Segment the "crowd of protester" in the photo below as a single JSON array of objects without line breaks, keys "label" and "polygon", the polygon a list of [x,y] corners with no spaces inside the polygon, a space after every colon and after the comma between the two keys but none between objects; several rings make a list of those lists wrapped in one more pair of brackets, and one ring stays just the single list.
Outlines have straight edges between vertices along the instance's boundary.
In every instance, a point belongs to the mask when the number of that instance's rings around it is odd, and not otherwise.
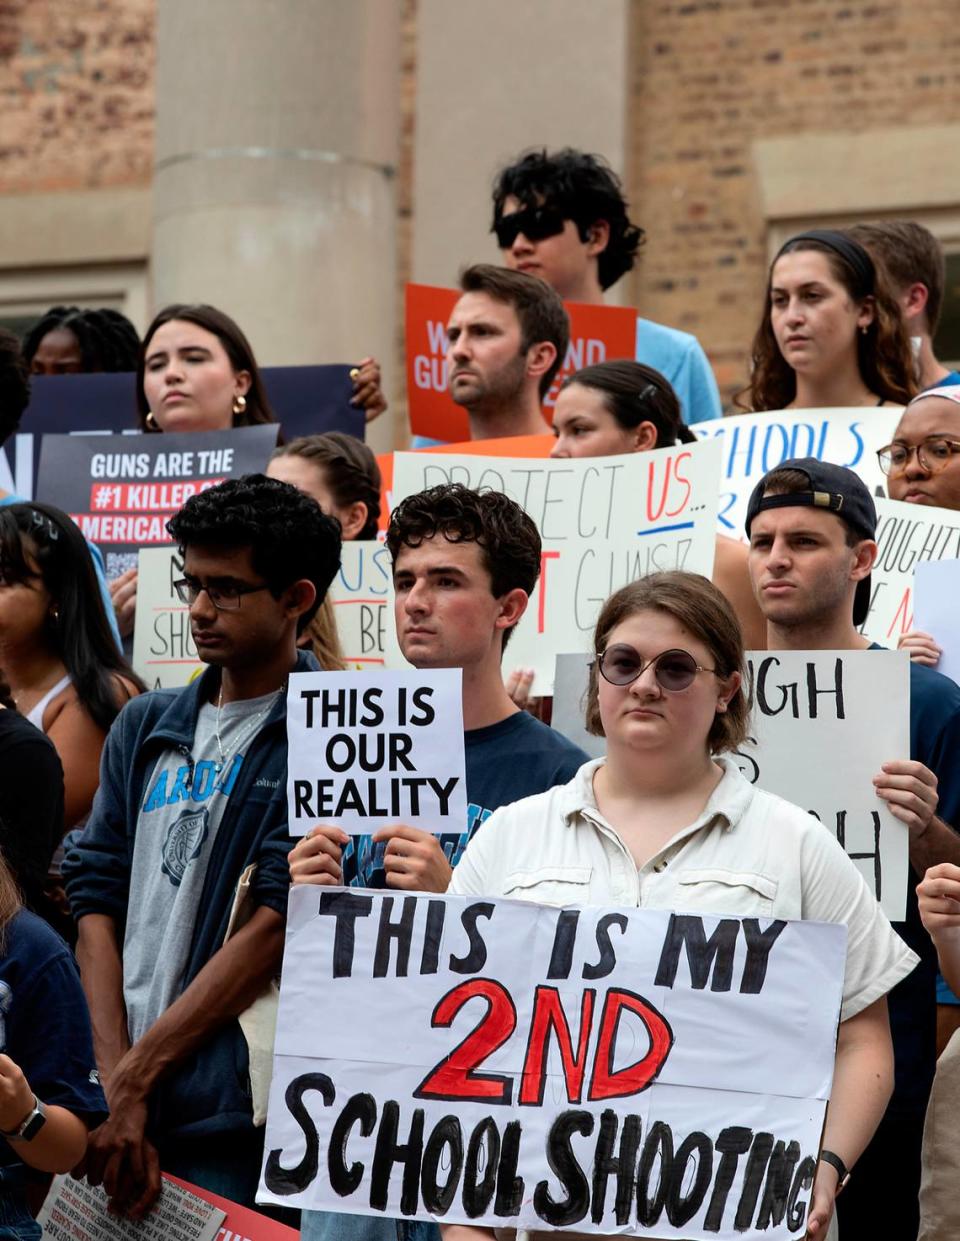
[{"label": "crowd of protester", "polygon": [[[387,520],[397,645],[412,668],[461,670],[468,817],[460,832],[439,836],[399,823],[359,837],[321,823],[292,847],[287,828],[285,704],[290,672],[346,667],[329,593],[345,541],[377,538],[383,485],[376,458],[361,440],[333,431],[281,442],[265,470],[195,494],[167,524],[183,568],[177,586],[205,672],[183,689],[148,690],[126,656],[138,606],[136,569],[105,584],[101,556],[60,509],[0,492],[0,1239],[40,1236],[33,1214],[50,1173],[70,1171],[104,1187],[115,1210],[137,1219],[151,1209],[164,1171],[253,1207],[262,1159],[270,1039],[243,1019],[280,973],[289,883],[521,898],[551,904],[627,905],[845,923],[849,937],[833,1087],[807,1222],[808,1236],[935,1241],[960,1236],[955,1102],[960,1101],[960,1034],[936,1061],[958,1007],[937,1006],[937,970],[960,988],[960,687],[935,670],[942,653],[935,636],[912,629],[900,641],[910,656],[910,752],[882,764],[873,789],[910,833],[907,919],[893,927],[835,837],[807,813],[747,783],[731,756],[747,734],[749,708],[743,650],[879,650],[861,634],[878,542],[875,500],[853,471],[810,458],[785,461],[760,480],[749,501],[744,541],[718,535],[713,581],[685,572],[657,572],[612,594],[596,620],[585,727],[606,740],[607,758],[594,760],[527,706],[533,675],[503,657],[541,575],[541,539],[533,520],[508,496],[447,483],[401,500]],[[549,421],[542,404],[568,352],[567,301],[595,304],[633,267],[645,239],[605,161],[567,149],[526,153],[495,178],[492,225],[503,263],[465,266],[448,326],[448,392],[467,415],[472,440],[552,433],[554,458],[614,456],[693,442],[692,425],[721,416],[718,388],[700,343],[690,334],[638,317],[635,357],[593,364],[564,379]],[[891,499],[960,511],[960,378],[932,350],[944,292],[943,253],[921,225],[898,220],[796,234],[773,257],[737,411],[904,406],[891,443],[879,453]],[[30,377],[113,371],[136,373],[131,424],[144,434],[213,431],[276,422],[251,343],[227,313],[209,305],[164,307],[142,337],[119,312],[55,306],[20,340],[0,330],[0,443],[14,433],[28,404]],[[327,1213],[274,1211],[312,1241],[489,1241],[489,1229]],[[366,357],[352,370],[353,403],[374,418],[386,408],[377,360]],[[678,888],[678,861],[715,879]],[[716,875],[736,876],[717,897]]]}]

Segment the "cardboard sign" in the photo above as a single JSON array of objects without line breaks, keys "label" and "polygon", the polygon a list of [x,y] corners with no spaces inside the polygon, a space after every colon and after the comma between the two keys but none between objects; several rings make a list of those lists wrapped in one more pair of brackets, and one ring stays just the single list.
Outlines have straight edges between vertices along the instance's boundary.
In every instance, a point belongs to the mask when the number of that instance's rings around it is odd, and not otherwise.
[{"label": "cardboard sign", "polygon": [[720,532],[746,541],[744,526],[748,499],[756,483],[768,472],[790,458],[811,457],[855,470],[874,495],[885,495],[885,480],[875,453],[891,441],[903,408],[887,406],[878,408],[795,409],[733,416],[697,423],[691,428],[700,438],[720,440],[723,451],[722,477],[718,519]]},{"label": "cardboard sign", "polygon": [[[466,412],[448,396],[446,352],[447,348],[446,327],[453,308],[462,295],[460,291],[423,285],[407,284],[405,301],[407,388],[410,424],[414,434],[448,441],[469,440],[469,424]],[[635,357],[637,311],[627,308],[564,303],[570,319],[570,342],[565,360],[544,402],[546,413],[550,416],[561,382],[570,374],[587,366],[607,360]]]},{"label": "cardboard sign", "polygon": [[709,443],[685,445],[644,453],[572,460],[534,460],[447,454],[397,453],[394,458],[393,502],[439,483],[458,482],[475,489],[488,488],[506,493],[525,508],[539,529],[543,544],[540,578],[525,613],[510,640],[507,657],[511,665],[535,669],[535,693],[551,694],[556,654],[588,650],[602,603],[621,586],[658,569],[684,569],[710,576],[715,552],[719,445]]},{"label": "cardboard sign", "polygon": [[346,541],[342,547],[340,568],[330,588],[329,596],[333,604],[337,630],[346,663],[352,668],[361,670],[376,666],[386,666],[388,655],[395,645],[388,641],[394,626],[392,581],[390,556],[383,542],[374,541]]},{"label": "cardboard sign", "polygon": [[150,689],[185,686],[206,666],[199,659],[190,629],[188,605],[182,604],[173,587],[173,582],[183,576],[183,566],[174,547],[140,549],[138,557],[137,605],[135,619],[133,654],[133,666]]},{"label": "cardboard sign", "polygon": [[56,1241],[217,1241],[222,1235],[227,1212],[207,1199],[205,1194],[184,1182],[175,1182],[164,1175],[160,1196],[156,1204],[142,1220],[134,1221],[109,1213],[107,1194],[101,1185],[96,1187],[65,1174],[55,1177],[38,1217],[44,1237]]},{"label": "cardboard sign", "polygon": [[731,1241],[742,1236],[802,1237],[832,1075],[846,947],[845,926],[601,907],[559,909],[530,902],[297,886],[291,892],[260,1201],[341,1212],[512,1229]]},{"label": "cardboard sign", "polygon": [[136,566],[139,548],[171,544],[165,523],[190,497],[229,478],[263,471],[276,443],[278,425],[272,424],[228,431],[124,436],[44,436],[36,496],[67,511],[87,538],[103,551],[107,579]]},{"label": "cardboard sign", "polygon": [[301,836],[318,823],[337,824],[350,834],[363,834],[398,822],[439,834],[454,831],[460,833],[467,817],[462,706],[462,670],[440,669],[416,672],[292,673],[287,700],[288,771],[287,782],[289,832]]},{"label": "cardboard sign", "polygon": [[878,555],[871,576],[871,599],[869,613],[860,631],[882,645],[895,646],[901,634],[915,628],[913,591],[914,575],[919,564],[926,561],[954,560],[960,557],[960,512],[881,498],[876,499],[878,520],[877,533]]},{"label": "cardboard sign", "polygon": [[960,684],[960,617],[957,612],[960,598],[960,560],[943,560],[935,562],[925,561],[917,565],[915,577],[915,597],[914,628],[931,635],[943,651],[936,669]]}]

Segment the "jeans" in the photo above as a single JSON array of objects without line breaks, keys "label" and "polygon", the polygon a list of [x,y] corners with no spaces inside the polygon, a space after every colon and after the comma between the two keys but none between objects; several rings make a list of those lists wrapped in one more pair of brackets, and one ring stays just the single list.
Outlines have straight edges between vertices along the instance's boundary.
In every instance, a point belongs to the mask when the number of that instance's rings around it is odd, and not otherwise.
[{"label": "jeans", "polygon": [[40,1241],[42,1234],[40,1227],[33,1218],[27,1206],[25,1191],[26,1179],[23,1165],[9,1167],[0,1167],[0,1241]]},{"label": "jeans", "polygon": [[364,1215],[350,1215],[325,1211],[313,1211],[305,1210],[302,1215],[301,1228],[301,1241],[439,1241],[439,1229],[435,1223],[421,1221],[415,1221]]}]

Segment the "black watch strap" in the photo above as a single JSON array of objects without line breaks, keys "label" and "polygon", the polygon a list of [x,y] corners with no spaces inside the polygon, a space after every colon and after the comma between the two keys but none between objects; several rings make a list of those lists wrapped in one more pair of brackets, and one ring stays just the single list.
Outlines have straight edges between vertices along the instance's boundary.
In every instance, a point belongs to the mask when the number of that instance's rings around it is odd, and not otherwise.
[{"label": "black watch strap", "polygon": [[837,1171],[839,1179],[837,1190],[837,1194],[845,1187],[849,1180],[851,1173],[842,1159],[837,1154],[825,1148],[820,1151],[820,1159],[830,1165]]}]

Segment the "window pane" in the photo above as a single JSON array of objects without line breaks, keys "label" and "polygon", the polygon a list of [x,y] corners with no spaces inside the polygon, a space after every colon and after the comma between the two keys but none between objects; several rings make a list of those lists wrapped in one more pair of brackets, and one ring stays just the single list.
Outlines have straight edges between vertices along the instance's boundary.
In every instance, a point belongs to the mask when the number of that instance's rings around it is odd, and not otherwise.
[{"label": "window pane", "polygon": [[946,276],[944,300],[941,319],[934,343],[934,351],[939,360],[949,367],[960,369],[960,252],[946,255]]}]

